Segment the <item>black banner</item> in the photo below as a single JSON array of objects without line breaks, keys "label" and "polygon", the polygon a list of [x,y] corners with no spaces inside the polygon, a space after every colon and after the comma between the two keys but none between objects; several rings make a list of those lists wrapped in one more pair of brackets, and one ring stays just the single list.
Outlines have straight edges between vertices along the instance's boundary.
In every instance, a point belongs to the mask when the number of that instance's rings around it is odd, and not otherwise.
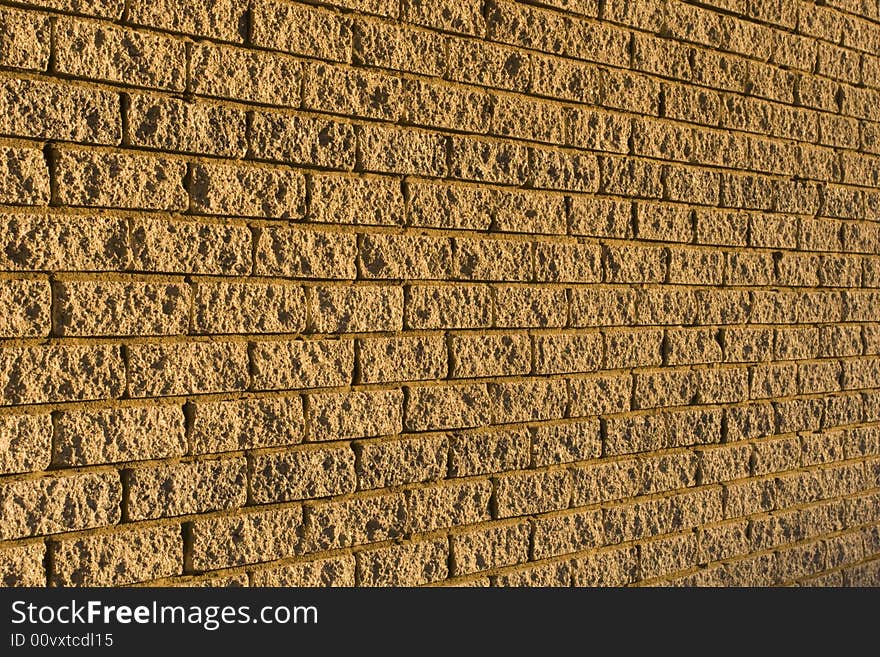
[{"label": "black banner", "polygon": [[141,654],[144,650],[164,648],[231,651],[277,648],[284,654],[318,651],[329,656],[343,650],[359,650],[361,654],[433,654],[440,650],[515,650],[540,650],[541,655],[574,647],[580,652],[645,649],[655,651],[714,652],[725,647],[764,652],[772,646],[788,651],[798,644],[814,649],[826,640],[838,655],[844,643],[866,641],[865,647],[877,649],[878,591],[807,590],[557,589],[176,589],[0,589],[3,634],[0,638],[0,656],[35,651],[83,651],[111,654]]}]

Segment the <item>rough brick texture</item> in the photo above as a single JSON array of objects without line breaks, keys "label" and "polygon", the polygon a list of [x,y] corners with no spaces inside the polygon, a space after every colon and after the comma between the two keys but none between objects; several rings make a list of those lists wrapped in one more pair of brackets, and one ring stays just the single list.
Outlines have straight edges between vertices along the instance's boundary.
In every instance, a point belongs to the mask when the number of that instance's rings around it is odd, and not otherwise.
[{"label": "rough brick texture", "polygon": [[12,586],[236,585],[379,586],[880,585],[880,13],[874,0],[689,1],[503,0],[15,0],[0,7],[0,582]]}]

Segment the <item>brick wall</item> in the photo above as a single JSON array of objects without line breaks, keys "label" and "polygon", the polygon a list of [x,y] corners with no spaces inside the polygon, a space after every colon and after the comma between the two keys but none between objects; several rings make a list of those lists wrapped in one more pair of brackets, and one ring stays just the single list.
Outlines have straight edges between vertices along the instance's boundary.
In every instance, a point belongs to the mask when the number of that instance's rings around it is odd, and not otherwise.
[{"label": "brick wall", "polygon": [[880,584],[880,4],[875,0],[639,0],[327,0],[2,0],[0,10],[0,577],[7,585],[363,585]]}]

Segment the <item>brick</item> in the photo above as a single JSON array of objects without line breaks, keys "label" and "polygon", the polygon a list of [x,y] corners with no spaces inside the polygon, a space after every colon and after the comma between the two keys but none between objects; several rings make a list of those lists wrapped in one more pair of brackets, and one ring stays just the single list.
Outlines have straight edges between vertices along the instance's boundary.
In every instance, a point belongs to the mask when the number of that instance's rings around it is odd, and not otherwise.
[{"label": "brick", "polygon": [[193,567],[198,570],[208,570],[270,561],[295,555],[299,548],[299,535],[302,530],[302,509],[298,507],[288,507],[237,515],[199,519],[192,524],[192,553]]},{"label": "brick", "polygon": [[227,391],[244,390],[248,384],[248,367],[247,344],[238,342],[192,342],[188,343],[130,345],[128,350],[129,394],[133,397],[169,396]]},{"label": "brick", "polygon": [[402,428],[403,393],[397,389],[387,391],[353,392],[312,395],[307,396],[307,418],[309,425],[309,437],[310,441],[343,440],[400,433]]},{"label": "brick", "polygon": [[492,227],[498,231],[526,233],[564,234],[566,230],[566,213],[564,197],[558,194],[535,191],[524,192],[496,190],[493,199],[493,208]]},{"label": "brick", "polygon": [[301,217],[305,212],[306,189],[304,176],[298,172],[287,170],[278,170],[261,167],[246,167],[203,163],[192,166],[189,188],[192,199],[192,211],[199,214],[287,219]]},{"label": "brick", "polygon": [[52,567],[49,580],[51,586],[120,586],[182,574],[183,548],[180,526],[171,525],[118,532],[50,543],[49,550]]},{"label": "brick", "polygon": [[351,555],[341,555],[312,561],[293,563],[273,569],[258,570],[253,573],[253,580],[254,586],[284,586],[321,587],[342,586],[351,587],[355,585],[355,558]]},{"label": "brick", "polygon": [[307,219],[317,222],[361,225],[391,225],[398,226],[404,224],[405,214],[404,201],[399,181],[392,178],[373,176],[356,177],[327,174],[315,174],[311,176],[310,193],[310,213]]},{"label": "brick", "polygon": [[55,419],[54,460],[59,465],[74,466],[167,458],[184,456],[187,447],[184,423],[184,414],[179,406],[163,405],[143,408],[133,407],[95,411],[63,411]]},{"label": "brick", "polygon": [[362,235],[359,250],[359,268],[364,277],[370,279],[434,279],[447,277],[451,269],[452,257],[452,249],[450,240],[442,238],[402,235],[381,235]]},{"label": "brick", "polygon": [[723,281],[725,262],[724,254],[711,251],[671,248],[669,252],[669,269],[668,282],[673,284],[708,285],[721,285]]},{"label": "brick", "polygon": [[466,575],[490,569],[518,564],[529,560],[529,539],[531,531],[528,523],[521,522],[515,524],[494,526],[453,534],[451,538],[452,562],[452,575],[457,576]]},{"label": "brick", "polygon": [[693,220],[691,211],[681,206],[661,205],[642,203],[637,203],[635,207],[634,219],[635,223],[635,231],[638,238],[644,240],[655,240],[681,242],[690,242],[693,238]]},{"label": "brick", "polygon": [[[508,240],[483,240],[456,238],[453,243],[454,254],[452,262],[452,277],[468,280],[497,281],[528,281],[532,279],[532,249],[530,243]],[[443,271],[439,266],[434,271]]]},{"label": "brick", "polygon": [[605,367],[611,369],[622,369],[634,367],[644,367],[654,365],[660,365],[662,361],[661,349],[664,337],[662,330],[617,330],[604,332],[605,360]]},{"label": "brick", "polygon": [[246,500],[246,461],[242,458],[204,461],[154,467],[144,467],[131,470],[128,474],[127,503],[128,517],[133,520],[202,513],[215,510],[224,510],[243,506]]},{"label": "brick", "polygon": [[601,255],[601,249],[598,245],[586,244],[552,244],[538,242],[534,246],[535,277],[538,281],[555,282],[594,283],[600,282],[602,278]]},{"label": "brick", "polygon": [[118,347],[103,345],[92,346],[78,345],[55,345],[53,346],[5,347],[0,353],[0,376],[5,383],[0,405],[12,405],[116,398],[122,395],[125,376],[123,362]]},{"label": "brick", "polygon": [[571,482],[567,473],[563,471],[519,473],[501,475],[495,481],[495,502],[497,515],[502,518],[540,513],[568,507],[571,494]]},{"label": "brick", "polygon": [[428,487],[410,490],[406,492],[408,524],[408,529],[413,532],[426,532],[438,529],[473,524],[490,519],[489,503],[493,487],[489,481],[478,480],[472,481],[437,484]]},{"label": "brick", "polygon": [[0,214],[0,238],[6,247],[0,255],[0,269],[8,271],[62,271],[66,269],[76,269],[86,271],[118,270],[126,266],[129,254],[127,221],[121,218],[105,217],[85,217],[50,215]]},{"label": "brick", "polygon": [[451,137],[450,142],[450,175],[455,178],[488,183],[518,185],[524,184],[529,176],[529,149],[521,145],[464,137]]},{"label": "brick", "polygon": [[217,334],[258,333],[296,333],[304,330],[306,325],[306,299],[302,287],[253,283],[224,283],[200,282],[195,285],[194,299],[193,330],[198,333]]},{"label": "brick", "polygon": [[429,436],[388,441],[363,443],[354,447],[358,455],[357,466],[358,488],[361,490],[413,483],[439,480],[446,474],[447,464],[448,440],[443,436]]},{"label": "brick", "polygon": [[541,426],[532,428],[531,457],[536,467],[589,460],[600,456],[602,451],[602,443],[599,422],[594,420],[554,426]]},{"label": "brick", "polygon": [[604,534],[602,512],[598,510],[569,512],[536,518],[534,522],[533,554],[536,560],[580,551],[601,546]]},{"label": "brick", "polygon": [[298,397],[290,398],[250,399],[235,401],[197,402],[189,409],[191,413],[191,427],[189,437],[190,453],[199,454],[215,453],[255,448],[297,444],[304,439],[305,429],[302,405]]},{"label": "brick", "polygon": [[450,78],[457,81],[504,89],[526,91],[529,86],[533,56],[515,49],[469,39],[459,39],[453,38],[448,41],[448,60],[447,71]]},{"label": "brick", "polygon": [[45,545],[41,542],[9,547],[0,551],[0,585],[7,587],[31,587],[44,586],[46,581],[44,566]]},{"label": "brick", "polygon": [[642,544],[640,548],[640,574],[642,578],[647,579],[668,575],[675,572],[685,570],[692,566],[696,562],[697,548],[697,539],[695,534],[686,534],[673,537],[660,539]]},{"label": "brick", "polygon": [[636,246],[610,246],[606,248],[604,260],[607,281],[613,283],[656,283],[663,282],[666,277],[668,254],[664,249]]},{"label": "brick", "polygon": [[537,420],[560,419],[565,417],[568,400],[566,380],[555,379],[534,379],[528,381],[518,382],[492,383],[488,384],[492,421],[494,425],[508,422],[524,422]]},{"label": "brick", "polygon": [[359,127],[358,142],[361,155],[361,165],[366,171],[443,177],[446,173],[446,138],[438,135],[407,129],[374,125]]},{"label": "brick", "polygon": [[2,54],[0,54],[0,66],[43,71],[47,69],[50,55],[50,26],[49,17],[5,7],[0,13],[0,39],[3,43]]},{"label": "brick", "polygon": [[354,365],[354,349],[352,340],[325,339],[323,340],[299,340],[264,342],[256,343],[252,351],[253,383],[254,388],[269,390],[343,386],[351,382]]},{"label": "brick", "polygon": [[59,73],[78,77],[173,91],[184,91],[186,84],[186,55],[184,42],[161,35],[94,22],[75,19],[61,18],[55,24],[56,51],[54,61],[54,70]]},{"label": "brick", "polygon": [[404,426],[407,430],[416,431],[483,426],[489,422],[490,400],[485,385],[475,384],[456,386],[410,387],[406,397],[404,415]]},{"label": "brick", "polygon": [[501,136],[519,138],[560,145],[565,139],[565,113],[562,105],[533,99],[525,100],[518,96],[496,96],[493,111],[491,133]]},{"label": "brick", "polygon": [[492,321],[492,300],[489,287],[480,285],[454,286],[415,286],[410,286],[405,308],[405,324],[407,328],[418,329],[451,329],[486,328],[490,326]]},{"label": "brick", "polygon": [[571,293],[570,326],[575,327],[614,326],[630,324],[634,321],[636,309],[636,290],[619,287],[617,288],[574,288]]},{"label": "brick", "polygon": [[[242,275],[250,272],[251,232],[246,226],[225,225],[185,221],[175,222],[153,219],[137,218],[132,220],[131,241],[132,268],[140,271],[182,273]],[[125,242],[119,243],[120,238],[116,236],[117,224],[110,224],[93,239],[107,240],[103,259],[93,255],[98,269],[109,268],[118,260],[123,262],[129,257]],[[75,236],[85,231],[77,226]]]},{"label": "brick", "polygon": [[47,165],[42,153],[36,149],[26,148],[5,147],[0,149],[0,171],[3,175],[0,184],[0,200],[4,203],[27,205],[47,205],[50,199],[49,176]]},{"label": "brick", "polygon": [[402,117],[404,112],[404,99],[401,81],[398,77],[379,72],[344,66],[335,66],[324,64],[315,64],[308,69],[303,90],[303,108],[376,119],[395,121]]},{"label": "brick", "polygon": [[622,461],[610,462],[600,462],[586,466],[571,469],[572,488],[573,490],[572,501],[573,506],[582,506],[637,496],[643,492],[643,484],[644,470],[642,462],[636,458]]},{"label": "brick", "polygon": [[251,495],[256,503],[268,503],[326,497],[354,492],[356,485],[355,462],[354,452],[348,447],[321,448],[305,448],[294,451],[260,455],[251,460]]},{"label": "brick", "polygon": [[501,574],[492,578],[493,586],[512,587],[570,587],[572,583],[572,566],[570,561],[560,561],[528,566],[521,570]]},{"label": "brick", "polygon": [[0,337],[17,338],[35,336],[46,336],[50,330],[51,322],[50,314],[51,308],[51,290],[47,281],[20,280],[2,280],[0,284],[0,302],[6,309],[6,315],[0,319]]},{"label": "brick", "polygon": [[138,335],[177,335],[187,332],[192,295],[190,287],[182,284],[145,283],[134,281],[118,282],[61,281],[55,285],[54,323],[57,334],[65,336]]},{"label": "brick", "polygon": [[601,237],[626,238],[632,237],[632,202],[607,198],[600,198],[589,196],[573,196],[571,202],[571,234]]},{"label": "brick", "polygon": [[128,125],[127,137],[132,145],[162,150],[215,155],[230,157],[243,157],[247,149],[245,112],[199,101],[188,102],[170,98],[160,98],[139,94],[130,94],[130,104],[127,111]]},{"label": "brick", "polygon": [[722,358],[722,347],[719,337],[719,332],[714,329],[696,328],[692,329],[667,329],[666,334],[666,341],[665,348],[668,365],[678,365],[721,362]]},{"label": "brick", "polygon": [[299,61],[288,56],[233,47],[195,42],[192,46],[190,68],[191,72],[190,87],[194,94],[279,106],[296,107],[300,105],[303,68]]},{"label": "brick", "polygon": [[232,0],[211,0],[207,2],[197,2],[193,0],[186,0],[182,2],[173,2],[167,1],[154,3],[143,0],[135,0],[129,10],[128,18],[132,23],[150,26],[166,30],[228,41],[240,42],[244,40],[243,25],[245,10]]},{"label": "brick", "polygon": [[525,335],[491,334],[487,335],[457,335],[449,337],[449,348],[451,356],[450,376],[454,378],[476,378],[480,377],[528,374],[531,368],[531,345],[529,337]]},{"label": "brick", "polygon": [[415,586],[445,579],[448,575],[447,560],[449,545],[446,540],[435,540],[402,544],[356,553],[358,581],[361,586]]},{"label": "brick", "polygon": [[402,494],[383,492],[372,496],[332,502],[314,503],[306,507],[306,524],[305,545],[312,550],[323,550],[394,539],[402,536],[407,520],[407,503]]},{"label": "brick", "polygon": [[409,381],[444,378],[447,370],[447,347],[442,337],[393,337],[391,338],[375,338],[358,340],[358,367],[362,383],[381,383],[393,381]]},{"label": "brick", "polygon": [[184,210],[188,204],[183,184],[186,167],[182,161],[130,153],[102,153],[91,151],[65,149],[57,151],[57,192],[59,201],[67,205],[98,207],[116,207],[128,209]]},{"label": "brick", "polygon": [[492,223],[497,196],[493,191],[475,187],[435,182],[409,181],[405,184],[409,195],[408,219],[413,226],[428,226],[467,229],[488,229]]},{"label": "brick", "polygon": [[445,38],[441,35],[427,31],[414,29],[405,25],[391,24],[364,19],[356,21],[353,27],[353,50],[352,59],[355,64],[407,71],[426,75],[441,76],[445,71]]},{"label": "brick", "polygon": [[5,80],[0,85],[0,109],[3,117],[0,121],[0,132],[10,135],[97,144],[118,144],[121,139],[121,122],[119,116],[119,95],[111,92],[89,89],[76,85],[26,80]]},{"label": "brick", "polygon": [[322,118],[264,112],[253,112],[249,135],[249,143],[253,157],[257,159],[346,170],[353,170],[356,160],[356,138],[354,126]]},{"label": "brick", "polygon": [[586,378],[570,379],[569,384],[570,390],[569,411],[570,417],[580,417],[629,411],[632,391],[632,377],[628,375],[598,375]]},{"label": "brick", "polygon": [[750,550],[750,541],[747,534],[748,521],[738,521],[717,526],[702,528],[699,533],[699,559],[704,562],[716,561],[746,553]]},{"label": "brick", "polygon": [[274,0],[258,0],[252,10],[252,18],[251,37],[255,45],[289,53],[339,61],[348,61],[352,37],[348,24],[337,14],[319,8],[278,2]]},{"label": "brick", "polygon": [[445,0],[438,4],[429,3],[422,0],[404,0],[401,6],[401,18],[406,21],[423,26],[451,32],[475,35],[482,35],[484,28],[484,22],[480,3],[475,0],[466,0],[462,2],[452,2]]},{"label": "brick", "polygon": [[310,292],[310,317],[312,330],[321,333],[349,333],[371,331],[388,331],[401,330],[403,323],[403,289],[398,287],[315,287]]},{"label": "brick", "polygon": [[4,522],[0,530],[0,538],[7,540],[29,536],[53,534],[114,525],[119,521],[122,493],[122,486],[117,472],[77,474],[61,477],[45,477],[30,480],[6,482],[0,486],[0,505],[4,510]]},{"label": "brick", "polygon": [[599,191],[600,183],[600,171],[596,156],[571,151],[553,150],[546,148],[531,147],[531,155],[533,182],[534,186],[539,188],[591,193]]},{"label": "brick", "polygon": [[288,227],[267,227],[258,233],[255,257],[255,271],[258,275],[329,279],[354,279],[357,274],[355,259],[357,250],[355,235],[332,232],[307,231]]},{"label": "brick", "polygon": [[541,289],[533,287],[501,287],[495,290],[495,326],[500,328],[561,327],[567,323],[567,300],[564,289]]},{"label": "brick", "polygon": [[504,430],[494,429],[489,431],[462,433],[455,433],[450,436],[449,451],[449,476],[460,477],[528,468],[530,446],[528,433],[525,429],[517,428]]},{"label": "brick", "polygon": [[536,374],[583,373],[597,371],[602,364],[603,350],[603,340],[601,335],[592,333],[590,334],[558,334],[538,335],[533,337],[534,351],[534,365]]},{"label": "brick", "polygon": [[0,444],[3,448],[0,452],[0,473],[7,474],[45,470],[49,465],[51,458],[53,427],[50,414],[42,415],[0,415]]}]

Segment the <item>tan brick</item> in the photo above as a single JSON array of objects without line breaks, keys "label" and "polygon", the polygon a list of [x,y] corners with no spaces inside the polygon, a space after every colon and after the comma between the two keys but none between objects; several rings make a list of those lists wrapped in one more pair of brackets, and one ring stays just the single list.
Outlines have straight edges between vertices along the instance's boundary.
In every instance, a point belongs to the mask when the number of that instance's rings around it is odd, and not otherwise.
[{"label": "tan brick", "polygon": [[192,208],[195,213],[213,215],[262,217],[274,219],[287,219],[301,217],[305,211],[305,177],[296,171],[271,169],[262,167],[246,167],[203,163],[192,166],[189,188],[192,199]]},{"label": "tan brick", "polygon": [[533,427],[532,432],[531,453],[533,462],[536,467],[588,460],[600,457],[602,450],[602,443],[599,422],[594,420],[561,425]]},{"label": "tan brick", "polygon": [[570,587],[572,580],[572,566],[570,561],[561,561],[528,566],[521,570],[500,574],[492,578],[493,586],[508,587]]},{"label": "tan brick", "polygon": [[50,543],[49,548],[52,567],[49,580],[51,586],[119,586],[181,574],[183,567],[183,544],[180,527],[175,525],[138,529],[129,529],[112,533]]},{"label": "tan brick", "polygon": [[234,459],[194,462],[172,465],[136,468],[129,471],[126,504],[129,518],[133,520],[176,516],[236,508],[244,505],[246,500],[247,476],[245,458]]},{"label": "tan brick", "polygon": [[[674,324],[687,325],[696,323],[699,310],[699,298],[693,290],[667,287],[658,287],[644,289],[638,297],[638,324],[661,325]],[[634,305],[636,296],[635,291],[631,291]],[[634,319],[620,323],[635,323]],[[635,309],[630,316],[636,316]]]},{"label": "tan brick", "polygon": [[41,587],[45,585],[46,579],[44,564],[45,544],[41,542],[9,547],[0,551],[0,586],[7,587]]},{"label": "tan brick", "polygon": [[449,545],[447,540],[438,540],[407,543],[356,553],[358,581],[361,586],[390,586],[399,587],[420,585],[446,579],[448,572],[447,566]]},{"label": "tan brick", "polygon": [[445,278],[451,272],[452,256],[451,240],[440,238],[405,235],[381,235],[362,235],[359,248],[359,267],[363,277],[371,279],[430,279]]},{"label": "tan brick", "polygon": [[604,263],[607,282],[616,283],[661,283],[665,280],[668,258],[668,252],[664,249],[651,247],[631,246],[610,246],[605,249]]},{"label": "tan brick", "polygon": [[[408,219],[412,225],[467,229],[488,229],[493,222],[499,195],[493,190],[472,186],[426,181],[406,181],[406,188],[409,196]],[[564,205],[561,209],[564,216]]]},{"label": "tan brick", "polygon": [[[523,282],[532,280],[532,252],[531,245],[525,242],[506,240],[484,240],[455,238],[451,271],[453,277],[468,280]],[[434,270],[439,272],[443,270],[438,265]]]},{"label": "tan brick", "polygon": [[564,379],[551,380],[533,379],[522,382],[489,383],[488,386],[493,424],[564,418],[568,402],[567,383]]},{"label": "tan brick", "polygon": [[632,391],[632,377],[628,375],[602,375],[569,380],[570,392],[569,413],[571,417],[580,417],[622,412],[630,410],[630,403]]},{"label": "tan brick", "polygon": [[46,162],[41,152],[33,148],[24,148],[6,147],[0,149],[0,200],[4,203],[27,205],[47,205],[50,199],[49,174]]},{"label": "tan brick", "polygon": [[539,242],[534,245],[535,275],[536,280],[551,282],[596,283],[602,280],[601,251],[600,246],[589,244],[552,244]]},{"label": "tan brick", "polygon": [[129,20],[134,23],[182,33],[229,41],[241,42],[245,37],[242,30],[245,9],[232,0],[212,0],[201,2],[195,0],[150,2],[146,0],[134,0],[129,8]]},{"label": "tan brick", "polygon": [[304,448],[294,451],[254,456],[251,463],[251,495],[255,502],[264,503],[325,497],[353,492],[355,488],[354,452],[348,447],[333,448]]},{"label": "tan brick", "polygon": [[600,157],[601,183],[600,189],[604,193],[608,194],[641,198],[661,198],[663,194],[662,177],[662,170],[660,166],[646,161],[613,157]]},{"label": "tan brick", "polygon": [[352,38],[350,28],[340,15],[326,10],[305,5],[295,5],[274,0],[257,0],[251,11],[252,20],[251,37],[254,45],[295,54],[347,62],[350,52]]},{"label": "tan brick", "polygon": [[420,482],[439,480],[446,475],[447,467],[448,439],[444,436],[428,436],[358,444],[355,449],[358,456],[357,465],[358,489],[363,490]]},{"label": "tan brick", "polygon": [[561,514],[539,517],[534,520],[533,556],[536,560],[576,552],[601,546],[604,532],[602,510],[597,510],[566,512]]},{"label": "tan brick", "polygon": [[215,392],[244,390],[248,384],[248,365],[247,344],[238,342],[192,342],[168,344],[141,344],[128,346],[129,394],[133,397],[169,396]]},{"label": "tan brick", "polygon": [[198,402],[191,407],[190,453],[198,454],[215,453],[245,449],[297,444],[303,440],[305,432],[302,404],[298,397],[290,398],[255,399],[235,401],[207,402]]},{"label": "tan brick", "polygon": [[715,448],[700,450],[699,455],[700,481],[704,484],[718,483],[748,477],[751,472],[750,462],[753,450],[751,445],[744,444],[736,445],[720,446]]},{"label": "tan brick", "polygon": [[428,487],[410,490],[406,492],[408,524],[408,529],[413,532],[426,532],[438,529],[478,523],[490,519],[489,503],[493,487],[489,481],[478,480],[461,482],[436,484]]},{"label": "tan brick", "polygon": [[457,335],[449,337],[449,348],[451,356],[450,376],[454,378],[471,378],[528,374],[531,368],[531,343],[528,335],[514,334],[488,334],[486,335]]},{"label": "tan brick", "polygon": [[437,4],[425,2],[424,0],[403,0],[401,8],[401,18],[406,21],[427,27],[448,31],[479,36],[484,32],[484,21],[480,3],[476,0],[466,0],[462,2],[452,2],[444,0]]},{"label": "tan brick", "polygon": [[526,562],[529,558],[530,527],[527,521],[508,525],[497,525],[458,533],[451,535],[452,565],[451,575],[458,576],[466,575],[482,571]]},{"label": "tan brick", "polygon": [[307,417],[309,425],[309,440],[314,441],[339,440],[395,434],[402,432],[402,419],[403,393],[398,390],[383,391],[355,392],[307,395]]},{"label": "tan brick", "polygon": [[375,125],[359,127],[358,142],[361,156],[361,166],[368,171],[403,174],[411,174],[440,177],[446,175],[446,138],[435,134],[408,129]]},{"label": "tan brick", "polygon": [[249,144],[254,158],[288,163],[348,170],[354,169],[356,158],[356,140],[354,126],[322,118],[254,111],[249,133]]},{"label": "tan brick", "polygon": [[[246,226],[213,224],[187,221],[173,222],[155,219],[137,218],[132,220],[131,242],[132,258],[132,267],[137,270],[154,272],[241,275],[249,273],[251,268],[251,232]],[[115,241],[110,243],[114,250],[107,249],[107,258],[122,258],[127,254]]]},{"label": "tan brick", "polygon": [[663,330],[643,329],[641,330],[622,330],[608,331],[604,333],[604,366],[609,369],[622,369],[634,367],[642,367],[657,366],[661,364],[663,359],[662,351],[664,336]]},{"label": "tan brick", "polygon": [[402,93],[402,82],[398,76],[346,66],[337,66],[320,63],[309,66],[303,90],[303,107],[307,109],[377,119],[396,121],[402,117],[405,111],[405,98]]},{"label": "tan brick", "polygon": [[605,551],[577,559],[572,563],[572,581],[574,586],[622,586],[636,580],[638,569],[638,553],[633,545],[632,547],[622,548]]},{"label": "tan brick", "polygon": [[538,335],[534,337],[534,361],[536,374],[582,373],[597,371],[602,364],[603,352],[603,339],[601,334],[590,334],[558,334]]},{"label": "tan brick", "polygon": [[0,39],[4,45],[0,56],[0,66],[43,71],[47,69],[50,52],[50,28],[49,17],[29,12],[8,8],[4,8],[0,13]]},{"label": "tan brick", "polygon": [[340,586],[351,587],[355,585],[355,558],[351,555],[341,555],[307,562],[294,563],[272,569],[258,570],[253,573],[254,586],[276,586],[321,587]]},{"label": "tan brick", "polygon": [[51,308],[51,290],[47,281],[33,280],[1,280],[0,285],[0,303],[6,310],[6,315],[0,318],[0,337],[14,338],[44,336],[48,335],[51,324],[50,312]]},{"label": "tan brick", "polygon": [[641,495],[643,488],[643,463],[638,459],[633,458],[621,461],[601,462],[571,469],[572,491],[572,506],[582,506],[629,498]]},{"label": "tan brick", "polygon": [[208,570],[264,562],[294,556],[299,550],[303,516],[302,509],[297,506],[260,511],[228,516],[198,519],[192,523],[192,563],[195,570]]},{"label": "tan brick", "polygon": [[195,287],[194,302],[193,329],[198,333],[221,334],[252,333],[295,333],[303,331],[306,326],[306,298],[302,288],[295,286],[253,283],[198,282]]},{"label": "tan brick", "polygon": [[529,433],[524,429],[518,428],[506,430],[495,429],[488,431],[452,434],[450,438],[449,465],[449,473],[451,477],[460,477],[528,468],[530,457]]},{"label": "tan brick", "polygon": [[404,201],[399,181],[393,178],[373,176],[356,177],[327,174],[315,174],[311,176],[310,197],[310,212],[308,219],[316,222],[361,225],[391,225],[398,226],[404,224],[405,214]]},{"label": "tan brick", "polygon": [[138,335],[177,335],[185,333],[188,328],[192,294],[189,286],[182,284],[148,283],[134,281],[122,282],[60,281],[55,285],[54,325],[57,334],[65,336]]},{"label": "tan brick", "polygon": [[55,345],[51,346],[7,347],[0,351],[0,379],[6,382],[0,404],[9,405],[116,398],[122,394],[125,387],[125,371],[119,348],[114,346]]},{"label": "tan brick", "polygon": [[455,178],[490,183],[519,185],[525,182],[529,173],[529,149],[520,145],[477,139],[469,137],[452,137],[450,141],[450,175]]},{"label": "tan brick", "polygon": [[355,235],[330,232],[306,231],[295,228],[278,228],[272,227],[261,230],[258,237],[255,256],[255,273],[262,275],[306,278],[354,279],[357,273],[355,262],[357,248]]},{"label": "tan brick", "polygon": [[635,407],[640,409],[673,406],[682,406],[690,404],[699,391],[699,378],[695,371],[679,369],[668,371],[655,371],[635,374],[634,403]]},{"label": "tan brick", "polygon": [[127,152],[113,153],[64,149],[57,152],[57,192],[59,201],[68,205],[150,209],[159,210],[185,210],[188,204],[183,182],[186,166],[182,161]]},{"label": "tan brick", "polygon": [[254,345],[252,354],[253,380],[253,388],[269,390],[343,386],[351,383],[354,366],[354,349],[352,340],[324,339],[326,340],[299,340],[264,342],[259,342]]},{"label": "tan brick", "polygon": [[194,94],[296,108],[300,104],[303,68],[298,60],[283,55],[204,43],[194,43],[191,50],[190,77],[191,90]]},{"label": "tan brick", "polygon": [[310,317],[312,330],[321,333],[348,333],[370,331],[401,331],[403,323],[403,309],[404,297],[402,287],[315,287],[310,292]]},{"label": "tan brick", "polygon": [[54,63],[54,70],[59,73],[79,77],[174,91],[183,91],[186,84],[186,55],[184,42],[157,34],[113,26],[101,23],[61,17],[55,24],[56,45]]},{"label": "tan brick", "polygon": [[363,497],[342,501],[316,503],[306,506],[306,533],[305,544],[310,550],[318,549],[322,550],[394,539],[402,536],[407,520],[407,505],[402,494],[382,492],[368,497]]},{"label": "tan brick", "polygon": [[121,139],[120,101],[117,93],[90,89],[76,85],[27,80],[4,80],[0,86],[0,132],[17,136],[101,144],[118,144]]},{"label": "tan brick", "polygon": [[54,462],[66,466],[74,466],[167,458],[185,455],[187,447],[183,412],[180,406],[163,405],[148,407],[131,407],[93,411],[63,411],[55,418]]},{"label": "tan brick", "polygon": [[626,325],[635,321],[636,309],[636,290],[619,287],[617,288],[576,288],[572,290],[570,305],[570,326],[575,327],[584,327]]},{"label": "tan brick", "polygon": [[407,430],[416,431],[484,426],[489,423],[490,401],[485,385],[477,384],[455,385],[408,388],[405,404],[404,425]]},{"label": "tan brick", "polygon": [[699,533],[699,557],[701,561],[707,562],[716,561],[747,553],[750,549],[750,540],[747,533],[748,521],[737,521],[732,523],[710,527],[702,528]]},{"label": "tan brick", "polygon": [[364,19],[356,22],[353,28],[353,62],[358,65],[377,66],[388,69],[408,71],[427,75],[440,76],[445,72],[445,39],[442,35],[422,30],[417,30],[405,25],[393,24]]},{"label": "tan brick", "polygon": [[132,145],[156,149],[233,157],[243,157],[247,149],[246,128],[246,117],[244,112],[198,100],[190,102],[169,98],[160,98],[139,94],[130,94],[130,104],[127,111],[128,125],[127,137]]},{"label": "tan brick", "polygon": [[725,258],[724,254],[712,251],[671,248],[669,252],[669,273],[668,282],[674,284],[707,285],[722,285],[725,266]]},{"label": "tan brick", "polygon": [[466,328],[488,328],[492,322],[492,299],[489,287],[480,285],[436,286],[425,285],[421,286],[410,286],[405,307],[405,327],[415,329]]},{"label": "tan brick", "polygon": [[720,362],[722,358],[722,346],[719,339],[719,332],[715,329],[694,328],[696,329],[667,329],[666,334],[666,342],[665,346],[667,362],[670,365],[679,365]]},{"label": "tan brick", "polygon": [[531,147],[531,166],[534,186],[543,189],[549,189],[593,193],[599,191],[600,183],[600,171],[597,158],[592,155],[575,152]]},{"label": "tan brick", "polygon": [[540,513],[567,508],[570,502],[572,485],[568,473],[564,471],[540,471],[525,473],[501,474],[495,481],[495,503],[497,516],[502,518]]},{"label": "tan brick", "polygon": [[447,370],[447,348],[444,339],[440,337],[394,337],[358,340],[358,366],[362,383],[381,383],[395,381],[409,381],[444,378]]},{"label": "tan brick", "polygon": [[46,414],[43,415],[4,415],[0,417],[0,473],[7,474],[45,470],[49,465],[51,458],[53,427],[51,416]]},{"label": "tan brick", "polygon": [[500,328],[559,327],[565,326],[568,320],[568,300],[564,290],[533,287],[500,287],[495,290],[495,326]]},{"label": "tan brick", "polygon": [[122,496],[122,486],[117,472],[77,474],[63,477],[44,477],[30,480],[7,482],[0,485],[0,506],[3,510],[4,522],[0,529],[0,538],[7,540],[30,536],[60,533],[113,525],[119,521]]},{"label": "tan brick", "polygon": [[690,533],[667,538],[663,538],[640,545],[640,576],[645,579],[669,575],[675,572],[686,570],[696,564],[697,558],[697,541],[696,534]]},{"label": "tan brick", "polygon": [[52,215],[5,214],[0,216],[0,240],[5,246],[0,255],[0,269],[11,271],[59,271],[68,270],[97,271],[122,269],[127,265],[129,256],[128,233],[128,223],[125,219],[110,217],[87,217]]}]

